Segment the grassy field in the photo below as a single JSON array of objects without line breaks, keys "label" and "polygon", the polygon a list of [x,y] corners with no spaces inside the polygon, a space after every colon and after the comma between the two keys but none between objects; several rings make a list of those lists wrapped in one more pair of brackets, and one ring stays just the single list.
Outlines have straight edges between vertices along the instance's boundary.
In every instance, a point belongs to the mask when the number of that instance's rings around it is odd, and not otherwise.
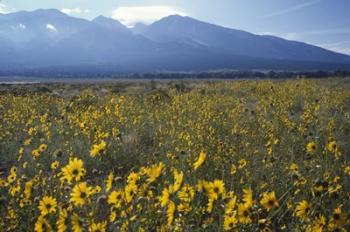
[{"label": "grassy field", "polygon": [[159,81],[71,84],[0,85],[0,231],[231,231],[350,231],[350,81],[346,79],[300,80],[273,81]]}]

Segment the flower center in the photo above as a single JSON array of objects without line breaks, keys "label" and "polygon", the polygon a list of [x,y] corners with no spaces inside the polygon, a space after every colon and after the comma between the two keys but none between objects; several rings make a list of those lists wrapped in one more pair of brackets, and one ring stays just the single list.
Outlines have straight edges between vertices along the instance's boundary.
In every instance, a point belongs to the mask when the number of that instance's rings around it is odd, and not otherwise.
[{"label": "flower center", "polygon": [[245,217],[249,217],[247,216],[249,215],[247,210],[244,210],[243,212],[243,216]]},{"label": "flower center", "polygon": [[274,205],[274,201],[273,200],[269,200],[268,203],[269,206],[273,206]]},{"label": "flower center", "polygon": [[305,208],[305,213],[308,214],[309,210],[309,208]]},{"label": "flower center", "polygon": [[74,169],[72,173],[74,174],[72,175],[76,175],[75,176],[79,174],[79,173],[78,169]]},{"label": "flower center", "polygon": [[339,220],[340,219],[340,215],[338,213],[334,213],[336,214],[333,214],[333,219],[335,220]]},{"label": "flower center", "polygon": [[81,192],[80,197],[80,198],[85,199],[87,195],[85,192]]}]

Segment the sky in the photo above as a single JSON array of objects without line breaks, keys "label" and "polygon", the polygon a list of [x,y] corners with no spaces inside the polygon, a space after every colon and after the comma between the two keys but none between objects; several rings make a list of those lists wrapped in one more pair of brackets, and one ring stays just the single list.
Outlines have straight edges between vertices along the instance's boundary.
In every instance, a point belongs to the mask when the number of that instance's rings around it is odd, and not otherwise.
[{"label": "sky", "polygon": [[177,14],[189,16],[203,21],[212,23],[227,27],[248,31],[257,34],[266,34],[278,36],[290,40],[296,40],[305,42],[350,55],[350,0],[161,0],[48,0],[32,0],[28,1],[20,0],[0,0],[0,13],[7,13],[22,10],[29,10],[55,8],[60,10],[72,16],[90,19],[102,15],[116,19],[128,26],[131,26],[137,22],[142,22],[149,24],[159,19],[168,15]]}]

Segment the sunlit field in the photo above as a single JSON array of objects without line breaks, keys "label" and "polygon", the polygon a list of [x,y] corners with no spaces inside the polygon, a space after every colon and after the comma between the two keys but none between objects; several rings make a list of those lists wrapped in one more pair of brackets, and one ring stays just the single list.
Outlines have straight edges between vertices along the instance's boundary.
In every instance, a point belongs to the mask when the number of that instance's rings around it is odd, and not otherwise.
[{"label": "sunlit field", "polygon": [[126,82],[91,84],[41,84],[21,86],[0,86],[0,231],[254,231],[350,231],[350,81],[345,79],[307,80],[300,79],[280,81],[246,81]]}]

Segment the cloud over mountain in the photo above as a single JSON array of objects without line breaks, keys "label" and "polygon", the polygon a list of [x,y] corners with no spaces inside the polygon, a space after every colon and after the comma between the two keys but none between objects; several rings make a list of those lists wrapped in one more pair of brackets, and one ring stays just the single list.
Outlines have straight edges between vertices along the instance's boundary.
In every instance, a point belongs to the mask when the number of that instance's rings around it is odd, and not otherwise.
[{"label": "cloud over mountain", "polygon": [[179,14],[180,15],[186,15],[185,13],[179,10],[172,6],[160,5],[156,5],[152,6],[132,7],[120,7],[114,10],[112,14],[112,18],[113,18],[128,26],[131,26],[135,24],[140,22],[144,23],[149,24],[153,22],[169,15]]},{"label": "cloud over mountain", "polygon": [[62,12],[69,15],[72,14],[79,14],[84,13],[88,13],[91,11],[88,9],[72,8],[64,8],[60,10],[62,11]]}]

